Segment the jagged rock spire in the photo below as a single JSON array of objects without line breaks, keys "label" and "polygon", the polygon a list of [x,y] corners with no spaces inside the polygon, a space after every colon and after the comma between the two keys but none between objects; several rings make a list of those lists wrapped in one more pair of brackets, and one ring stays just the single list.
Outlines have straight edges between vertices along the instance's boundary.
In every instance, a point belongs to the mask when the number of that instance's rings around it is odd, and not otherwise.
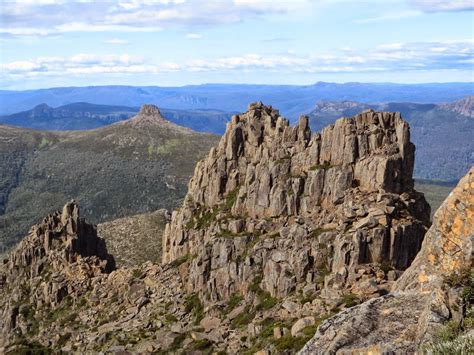
[{"label": "jagged rock spire", "polygon": [[25,266],[30,267],[35,264],[47,262],[49,256],[60,256],[65,262],[74,263],[78,258],[91,257],[97,257],[103,271],[112,271],[115,267],[115,263],[113,258],[107,251],[104,240],[97,236],[96,226],[86,223],[84,219],[80,218],[79,207],[75,201],[70,201],[63,207],[62,212],[58,211],[49,215],[40,223],[32,227],[28,236],[23,239],[15,249],[10,253],[8,262],[13,269],[16,266]]},{"label": "jagged rock spire", "polygon": [[[355,277],[355,271],[360,265],[386,263],[397,269],[404,269],[410,264],[420,247],[429,219],[429,207],[421,194],[413,191],[414,146],[410,141],[409,126],[398,113],[368,111],[351,118],[342,118],[318,133],[311,134],[306,116],[301,117],[294,127],[273,108],[258,102],[249,105],[247,112],[233,116],[218,146],[211,150],[207,158],[198,163],[182,208],[173,213],[172,220],[165,231],[162,261],[166,263],[190,255],[194,256],[189,269],[189,289],[202,290],[203,296],[213,299],[225,298],[237,291],[244,292],[256,273],[263,274],[261,286],[273,295],[284,296],[296,287],[316,277],[318,265],[325,264],[334,274],[326,279],[326,285],[340,285]],[[317,238],[322,245],[330,245],[331,255],[318,250],[311,236],[319,231],[327,231]],[[263,240],[268,233],[274,236],[271,243]],[[272,254],[277,252],[281,255],[273,259]]]},{"label": "jagged rock spire", "polygon": [[179,127],[167,120],[162,116],[161,112],[157,106],[149,104],[144,104],[146,105],[142,105],[138,114],[130,119],[119,123],[129,125],[136,127],[144,127],[154,125]]}]

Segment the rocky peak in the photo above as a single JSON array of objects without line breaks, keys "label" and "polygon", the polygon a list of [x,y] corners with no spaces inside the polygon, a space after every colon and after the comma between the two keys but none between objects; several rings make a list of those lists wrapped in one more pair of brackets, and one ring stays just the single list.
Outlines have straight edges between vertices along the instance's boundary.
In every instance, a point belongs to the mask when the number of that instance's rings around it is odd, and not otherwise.
[{"label": "rocky peak", "polygon": [[31,117],[34,118],[39,117],[50,116],[54,111],[54,109],[45,103],[35,106],[31,112]]},{"label": "rocky peak", "polygon": [[332,113],[338,113],[342,112],[346,110],[356,109],[361,111],[370,107],[370,105],[354,101],[336,101],[322,100],[317,102],[314,108],[317,112]]},{"label": "rocky peak", "polygon": [[[218,146],[212,149],[207,158],[198,163],[183,206],[173,214],[164,236],[163,262],[167,263],[193,255],[187,270],[188,289],[200,292],[203,298],[215,300],[229,297],[236,292],[245,294],[258,274],[260,287],[274,296],[283,297],[298,288],[315,286],[315,279],[324,280],[325,290],[342,289],[360,279],[368,281],[380,266],[385,264],[395,271],[408,267],[419,249],[429,220],[429,208],[423,196],[413,190],[414,145],[410,141],[409,126],[398,113],[368,111],[351,118],[343,118],[313,135],[308,126],[308,117],[302,116],[294,127],[274,109],[259,102],[249,105],[247,112],[233,116]],[[379,284],[389,285],[382,271]],[[356,272],[365,267],[366,277]]]},{"label": "rocky peak", "polygon": [[146,116],[161,116],[161,113],[158,107],[154,105],[149,104],[145,104],[140,108],[139,115]]},{"label": "rocky peak", "polygon": [[80,218],[79,207],[73,200],[64,206],[62,212],[58,211],[49,215],[40,223],[32,227],[28,236],[24,238],[10,255],[7,262],[13,270],[18,266],[26,267],[32,270],[41,270],[43,266],[50,262],[66,264],[75,262],[82,258],[88,258],[95,259],[101,270],[106,271],[110,271],[114,269],[115,265],[113,257],[108,254],[103,239],[97,236],[96,227],[85,222],[84,219]]},{"label": "rocky peak", "polygon": [[171,122],[165,119],[161,114],[159,108],[154,105],[148,104],[144,104],[141,108],[138,114],[128,120],[118,123],[123,124],[130,125],[138,127],[154,125],[177,126]]}]

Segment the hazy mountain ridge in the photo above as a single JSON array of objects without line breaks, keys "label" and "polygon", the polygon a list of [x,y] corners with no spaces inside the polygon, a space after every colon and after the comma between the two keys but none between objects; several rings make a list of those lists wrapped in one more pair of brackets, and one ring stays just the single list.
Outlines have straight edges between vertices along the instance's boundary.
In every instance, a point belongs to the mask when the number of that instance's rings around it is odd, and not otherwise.
[{"label": "hazy mountain ridge", "polygon": [[453,103],[447,104],[442,105],[442,108],[453,111],[468,117],[474,118],[474,96],[469,96],[465,98],[460,100]]},{"label": "hazy mountain ridge", "polygon": [[[46,130],[84,130],[98,128],[125,120],[139,113],[140,107],[117,106],[93,104],[82,102],[78,102],[54,108],[43,103],[29,110],[8,115],[0,116],[0,123],[28,128]],[[178,110],[168,109],[160,109],[164,116],[171,121],[179,125],[188,127],[196,131],[214,133],[223,133],[225,129],[225,125],[232,114],[217,110],[207,109]]]},{"label": "hazy mountain ridge", "polygon": [[1,114],[7,114],[29,109],[39,104],[45,103],[54,107],[76,102],[87,102],[97,104],[115,105],[136,107],[146,103],[150,103],[172,109],[198,109],[209,108],[228,112],[243,111],[249,102],[260,100],[278,106],[283,115],[294,120],[302,113],[310,111],[317,100],[348,100],[366,102],[404,102],[436,103],[449,102],[474,94],[474,83],[412,84],[372,83],[347,83],[343,84],[319,82],[312,85],[297,86],[285,85],[206,84],[177,87],[164,87],[148,86],[144,87],[122,86],[101,86],[57,88],[19,91],[0,91]]}]

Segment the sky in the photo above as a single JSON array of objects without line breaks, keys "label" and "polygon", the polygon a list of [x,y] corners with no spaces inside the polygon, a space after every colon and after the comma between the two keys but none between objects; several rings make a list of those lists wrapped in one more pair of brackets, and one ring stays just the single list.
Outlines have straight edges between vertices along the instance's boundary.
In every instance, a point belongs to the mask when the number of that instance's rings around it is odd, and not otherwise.
[{"label": "sky", "polygon": [[121,0],[117,1],[17,0],[0,0],[0,89],[20,90],[64,86],[113,85],[137,85],[177,86],[207,83],[238,83],[307,85],[320,81],[337,82],[388,82],[411,83],[444,82],[474,82],[474,0],[260,0]]}]

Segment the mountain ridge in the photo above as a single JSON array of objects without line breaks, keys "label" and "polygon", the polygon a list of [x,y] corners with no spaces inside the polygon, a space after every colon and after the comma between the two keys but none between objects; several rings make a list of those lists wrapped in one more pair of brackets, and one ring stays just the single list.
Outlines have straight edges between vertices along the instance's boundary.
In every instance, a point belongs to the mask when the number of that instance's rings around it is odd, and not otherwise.
[{"label": "mountain ridge", "polygon": [[196,132],[170,124],[145,125],[147,126],[111,125],[89,131],[65,131],[53,132],[24,129],[0,125],[0,152],[0,169],[3,174],[0,181],[0,247],[11,247],[26,232],[28,227],[38,221],[43,216],[61,207],[65,200],[75,199],[81,203],[84,215],[94,223],[165,208],[173,208],[184,196],[188,179],[192,172],[195,162],[218,140],[217,136]]},{"label": "mountain ridge", "polygon": [[[84,102],[77,102],[53,108],[43,103],[29,110],[5,116],[0,116],[0,123],[29,128],[45,130],[54,130],[58,131],[67,130],[82,130],[98,128],[118,122],[126,120],[138,114],[140,109],[136,107],[116,106],[96,104],[92,104]],[[225,129],[225,125],[231,115],[231,113],[209,109],[210,110],[179,110],[161,109],[163,115],[173,122],[181,126],[186,126],[197,131],[211,133],[222,133]],[[42,110],[46,110],[47,114],[39,114]]]},{"label": "mountain ridge", "polygon": [[291,119],[296,119],[302,113],[310,111],[316,100],[321,99],[343,100],[348,99],[366,102],[407,101],[439,103],[452,101],[474,93],[473,83],[415,84],[347,83],[343,84],[320,82],[312,85],[248,85],[230,84],[208,85],[200,85],[177,87],[162,87],[146,86],[142,87],[124,86],[105,86],[58,88],[31,90],[22,92],[12,91],[0,91],[0,100],[3,108],[2,115],[13,111],[5,111],[6,107],[13,107],[17,110],[27,109],[41,103],[46,103],[52,106],[58,106],[77,101],[82,101],[94,103],[133,106],[140,106],[145,103],[152,103],[158,106],[173,109],[183,109],[212,108],[230,112],[243,111],[248,103],[260,100],[277,104],[283,114]]}]

